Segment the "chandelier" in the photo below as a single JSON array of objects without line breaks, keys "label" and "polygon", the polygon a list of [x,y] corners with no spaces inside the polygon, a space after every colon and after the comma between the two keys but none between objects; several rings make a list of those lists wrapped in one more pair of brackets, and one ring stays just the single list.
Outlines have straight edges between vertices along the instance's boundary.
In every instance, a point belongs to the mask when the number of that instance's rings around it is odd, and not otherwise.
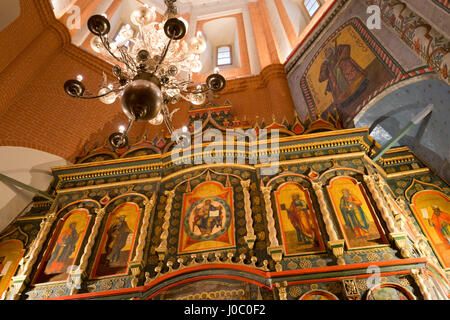
[{"label": "chandelier", "polygon": [[[177,103],[182,99],[196,105],[204,104],[207,92],[217,92],[224,89],[226,81],[216,68],[213,74],[209,75],[204,84],[193,84],[191,74],[200,72],[202,65],[199,55],[206,50],[206,43],[199,33],[187,41],[181,40],[186,36],[187,27],[181,19],[176,18],[177,12],[175,4],[176,0],[165,0],[167,8],[162,23],[156,22],[156,11],[154,7],[150,8],[146,5],[133,11],[130,17],[131,22],[137,27],[137,32],[133,32],[129,25],[121,29],[119,36],[114,40],[109,38],[110,24],[107,18],[103,15],[94,15],[90,17],[87,23],[89,30],[94,36],[90,42],[94,50],[115,61],[112,72],[117,81],[109,82],[103,73],[103,82],[97,94],[90,93],[85,87],[80,76],[75,79],[66,81],[64,85],[65,92],[71,97],[83,99],[98,99],[106,104],[111,104],[120,98],[122,108],[129,121],[127,127],[122,126],[120,130],[110,135],[109,142],[116,150],[128,145],[128,133],[134,121],[146,121],[153,125],[165,124],[171,135],[173,131],[172,122],[172,115],[180,109],[170,110],[168,106]],[[177,139],[183,139],[181,134]]]}]

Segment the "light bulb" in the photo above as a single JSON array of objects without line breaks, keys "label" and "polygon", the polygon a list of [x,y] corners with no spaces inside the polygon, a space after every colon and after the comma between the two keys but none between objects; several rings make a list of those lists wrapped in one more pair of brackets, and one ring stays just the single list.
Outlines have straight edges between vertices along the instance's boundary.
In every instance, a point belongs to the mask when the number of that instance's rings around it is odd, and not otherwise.
[{"label": "light bulb", "polygon": [[197,60],[195,60],[191,62],[191,68],[192,72],[197,73],[201,71],[203,66],[202,65],[201,61]]},{"label": "light bulb", "polygon": [[214,72],[215,74],[219,74],[220,72],[220,70],[217,66],[215,69],[214,67]]},{"label": "light bulb", "polygon": [[206,43],[201,37],[197,35],[197,36],[192,38],[188,41],[188,45],[191,52],[195,54],[199,54],[203,53],[206,49]]},{"label": "light bulb", "polygon": [[181,130],[183,131],[181,132],[187,133],[188,131],[188,130],[187,126],[183,126]]},{"label": "light bulb", "polygon": [[[114,103],[117,97],[116,93],[112,92],[111,93],[104,96],[98,99],[103,103],[107,104],[111,104]],[[101,88],[98,93],[98,95],[103,95],[110,91],[110,89],[108,88]]]},{"label": "light bulb", "polygon": [[156,9],[155,7],[149,8],[144,6],[139,8],[135,10],[131,13],[130,19],[133,24],[138,25],[144,26],[148,25],[154,21],[156,17]]},{"label": "light bulb", "polygon": [[78,75],[76,78],[77,80],[81,82],[83,80],[83,76],[82,75]]},{"label": "light bulb", "polygon": [[189,100],[192,104],[197,105],[202,105],[206,100],[206,95],[203,93],[191,93],[189,96]]},{"label": "light bulb", "polygon": [[118,130],[119,130],[120,133],[124,133],[126,128],[124,127],[126,126],[120,125]]}]

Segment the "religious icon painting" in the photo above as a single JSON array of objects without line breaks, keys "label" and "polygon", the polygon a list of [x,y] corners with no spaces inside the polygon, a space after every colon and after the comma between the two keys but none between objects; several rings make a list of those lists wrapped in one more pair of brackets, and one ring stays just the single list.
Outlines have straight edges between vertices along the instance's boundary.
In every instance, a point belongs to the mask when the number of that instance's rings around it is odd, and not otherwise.
[{"label": "religious icon painting", "polygon": [[327,188],[339,224],[349,250],[354,249],[387,245],[388,243],[374,210],[366,194],[362,185],[356,180],[350,177],[334,177]]},{"label": "religious icon painting", "polygon": [[450,269],[450,202],[448,197],[439,191],[427,190],[415,194],[412,198],[412,202],[411,206],[414,214],[422,229],[426,235],[443,267],[446,269]]},{"label": "religious icon painting", "polygon": [[367,294],[366,300],[416,300],[415,296],[408,290],[402,286],[394,283],[383,283],[369,290]]},{"label": "religious icon painting", "polygon": [[300,300],[339,300],[337,296],[336,296],[330,292],[323,290],[311,290],[302,295],[299,299]]},{"label": "religious icon painting", "polygon": [[66,214],[58,223],[49,245],[39,266],[35,277],[33,283],[42,283],[67,280],[70,270],[74,263],[78,255],[91,218],[87,209],[75,209]]},{"label": "religious icon painting", "polygon": [[14,275],[18,267],[20,261],[25,251],[22,242],[18,240],[7,240],[0,242],[0,298],[8,287],[11,279]]},{"label": "religious icon painting", "polygon": [[353,118],[364,99],[382,85],[394,78],[394,73],[398,68],[395,63],[384,55],[384,59],[379,55],[384,49],[378,46],[370,36],[370,32],[364,32],[364,26],[359,19],[351,19],[330,36],[317,52],[301,79],[300,85],[312,118],[317,117],[335,108],[341,112],[345,120]]},{"label": "religious icon painting", "polygon": [[276,202],[278,211],[278,216],[282,233],[284,247],[286,256],[292,255],[316,253],[325,251],[325,249],[319,228],[317,218],[313,209],[310,197],[308,191],[304,189],[299,185],[295,183],[286,183],[281,185],[275,193]]},{"label": "religious icon painting", "polygon": [[233,205],[233,189],[230,187],[223,187],[220,183],[212,181],[208,181],[199,185],[191,192],[183,194],[182,219],[179,241],[179,246],[178,250],[180,254],[194,253],[213,250],[235,248]]},{"label": "religious icon painting", "polygon": [[132,202],[128,202],[118,206],[109,214],[101,240],[91,276],[91,278],[98,278],[107,276],[128,274],[128,262],[130,261],[135,241],[135,238],[138,227],[141,210],[137,204]]}]

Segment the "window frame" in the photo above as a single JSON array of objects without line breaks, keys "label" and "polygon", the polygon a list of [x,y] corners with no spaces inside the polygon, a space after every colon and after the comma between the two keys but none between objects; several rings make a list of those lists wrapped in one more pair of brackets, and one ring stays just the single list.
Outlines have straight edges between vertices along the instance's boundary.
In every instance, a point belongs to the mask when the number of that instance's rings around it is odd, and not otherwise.
[{"label": "window frame", "polygon": [[305,2],[309,0],[301,0],[302,5],[306,13],[310,19],[317,13],[323,4],[322,1],[318,0],[314,0],[312,1],[316,1],[318,5],[318,7],[315,12],[311,15],[309,11],[306,6]]},{"label": "window frame", "polygon": [[[232,45],[220,45],[216,47],[216,56],[215,63],[216,67],[221,67],[232,66],[233,64],[233,56]],[[223,64],[219,65],[219,49],[224,47],[228,47],[229,49],[230,59],[230,63],[228,64]]]}]

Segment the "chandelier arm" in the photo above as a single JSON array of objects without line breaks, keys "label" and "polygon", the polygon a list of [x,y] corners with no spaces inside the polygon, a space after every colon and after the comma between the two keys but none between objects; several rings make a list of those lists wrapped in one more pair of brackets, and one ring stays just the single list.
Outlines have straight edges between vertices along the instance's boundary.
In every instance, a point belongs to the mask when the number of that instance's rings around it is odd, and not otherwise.
[{"label": "chandelier arm", "polygon": [[173,128],[167,116],[164,116],[164,122],[168,130],[171,135],[173,134]]},{"label": "chandelier arm", "polygon": [[[182,94],[181,95],[181,90],[179,96],[183,99],[188,102],[193,102],[191,100]],[[189,95],[189,92],[188,93]]]},{"label": "chandelier arm", "polygon": [[156,67],[154,72],[152,73],[155,74],[158,70],[158,69],[164,60],[167,54],[169,48],[172,41],[172,39],[170,38],[164,49],[160,59]]},{"label": "chandelier arm", "polygon": [[108,95],[113,92],[120,92],[124,89],[122,88],[118,89],[114,89],[105,93],[101,95],[93,96],[78,96],[75,98],[86,99],[94,99],[101,98]]},{"label": "chandelier arm", "polygon": [[180,90],[181,93],[188,94],[197,94],[206,93],[210,91],[211,90],[207,88],[203,90],[201,90],[191,91]]},{"label": "chandelier arm", "polygon": [[124,63],[129,69],[134,71],[133,68],[131,68],[127,62],[119,58],[111,51],[109,43],[104,36],[101,35],[100,38],[104,47],[113,58],[119,62]]},{"label": "chandelier arm", "polygon": [[132,126],[134,122],[134,119],[129,119],[129,122],[127,127],[125,131],[124,130],[124,135],[128,135],[128,133]]},{"label": "chandelier arm", "polygon": [[[120,52],[123,60],[124,62],[128,67],[128,68],[134,72],[137,72],[137,67],[134,61],[133,60],[125,50],[126,47],[122,46],[119,49]],[[134,68],[130,68],[130,63],[133,67]]]}]

